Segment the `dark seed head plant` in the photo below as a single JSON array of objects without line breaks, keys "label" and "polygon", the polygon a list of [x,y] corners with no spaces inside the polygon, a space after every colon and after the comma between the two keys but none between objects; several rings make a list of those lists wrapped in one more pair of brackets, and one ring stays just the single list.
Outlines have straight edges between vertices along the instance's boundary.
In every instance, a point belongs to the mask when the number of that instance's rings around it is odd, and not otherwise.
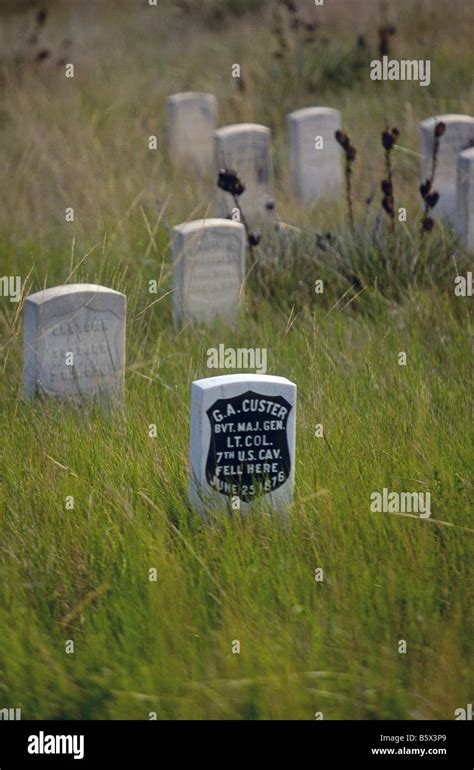
[{"label": "dark seed head plant", "polygon": [[276,59],[284,59],[286,56],[288,51],[289,45],[286,35],[285,25],[282,12],[279,6],[276,5],[273,12],[273,18],[272,33],[275,39],[276,47],[273,54]]},{"label": "dark seed head plant", "polygon": [[381,187],[383,195],[382,202],[382,206],[384,210],[390,218],[390,226],[392,234],[395,232],[395,204],[394,199],[393,176],[391,153],[399,135],[398,127],[390,129],[385,129],[382,133],[382,143],[385,155],[385,167],[386,175],[381,183]]},{"label": "dark seed head plant", "polygon": [[254,256],[254,248],[260,243],[261,237],[260,233],[251,230],[245,217],[241,206],[240,197],[244,192],[246,188],[244,184],[240,179],[236,171],[232,169],[223,169],[218,173],[217,185],[220,189],[232,196],[234,207],[238,210],[239,214],[238,220],[244,225],[246,232],[250,255],[253,262]]},{"label": "dark seed head plant", "polygon": [[351,143],[350,138],[347,133],[339,130],[335,132],[335,139],[343,149],[345,157],[345,179],[346,201],[350,231],[354,232],[354,221],[352,195],[352,185],[351,181],[352,177],[352,166],[355,160],[357,152],[355,147]]},{"label": "dark seed head plant", "polygon": [[446,126],[444,122],[440,121],[436,123],[434,130],[434,137],[431,162],[432,161],[431,169],[429,177],[422,183],[419,189],[423,202],[423,214],[421,224],[421,230],[422,234],[428,233],[432,231],[434,226],[434,221],[430,213],[438,203],[440,196],[439,192],[435,191],[433,187],[436,171],[438,154],[441,138],[444,134],[446,130]]},{"label": "dark seed head plant", "polygon": [[378,49],[381,57],[390,55],[390,40],[396,33],[396,27],[392,25],[385,25],[380,27],[378,31],[379,44]]}]

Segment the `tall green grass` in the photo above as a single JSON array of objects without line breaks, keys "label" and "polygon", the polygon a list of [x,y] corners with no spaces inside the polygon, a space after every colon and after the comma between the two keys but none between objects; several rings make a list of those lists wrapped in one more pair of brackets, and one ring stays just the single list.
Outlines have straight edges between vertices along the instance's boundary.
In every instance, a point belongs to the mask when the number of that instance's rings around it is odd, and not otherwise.
[{"label": "tall green grass", "polygon": [[[22,708],[23,718],[146,718],[153,711],[161,718],[311,718],[320,710],[326,718],[450,718],[472,695],[473,586],[472,459],[469,448],[470,375],[467,303],[455,314],[452,300],[436,291],[419,292],[394,314],[380,307],[376,318],[365,320],[351,309],[320,310],[293,322],[262,301],[257,317],[245,319],[237,332],[218,326],[208,330],[186,329],[176,336],[162,319],[159,304],[149,311],[145,338],[131,292],[126,408],[114,413],[50,402],[25,404],[19,400],[20,363],[16,349],[8,360],[8,379],[2,382],[1,561],[1,637],[2,703]],[[288,526],[254,511],[245,522],[236,517],[206,525],[187,504],[187,465],[190,383],[194,378],[217,373],[206,368],[206,350],[218,344],[268,347],[269,372],[288,376],[299,385],[295,497]],[[383,489],[432,492],[432,518],[427,520],[370,512],[370,493]],[[398,366],[398,352],[407,351],[407,367]],[[407,640],[408,654],[398,654],[399,639]],[[65,654],[66,640],[74,640],[74,655]],[[315,568],[324,569],[324,582],[315,582]],[[156,423],[159,437],[149,438],[148,426]],[[315,438],[315,426],[323,423],[324,438]],[[65,510],[66,497],[73,495],[74,510]],[[240,640],[240,654],[232,654],[232,641]],[[148,581],[151,568],[157,569],[158,582]]]}]

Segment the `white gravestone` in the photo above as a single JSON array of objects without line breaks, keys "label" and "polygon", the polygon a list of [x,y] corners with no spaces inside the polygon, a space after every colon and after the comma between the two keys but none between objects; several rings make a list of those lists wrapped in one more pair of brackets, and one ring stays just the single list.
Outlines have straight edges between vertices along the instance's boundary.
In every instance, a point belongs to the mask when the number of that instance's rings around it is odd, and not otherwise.
[{"label": "white gravestone", "polygon": [[103,286],[91,284],[69,284],[40,291],[26,298],[24,314],[24,391],[26,396],[42,395],[77,399],[105,395],[114,400],[121,400],[124,391],[126,298],[124,294]]},{"label": "white gravestone", "polygon": [[226,321],[232,322],[238,317],[245,274],[246,235],[244,226],[240,223],[224,219],[212,218],[185,223],[174,227],[172,248],[174,268],[173,277],[174,320],[177,325],[184,319],[197,323],[208,323],[219,317]]},{"label": "white gravestone", "polygon": [[[265,126],[253,124],[235,124],[218,129],[215,133],[215,154],[217,171],[224,169],[234,170],[245,187],[245,191],[240,197],[240,204],[244,215],[249,224],[263,223],[273,221],[273,212],[266,207],[267,202],[272,201],[273,189],[273,176],[271,152],[271,130]],[[231,195],[219,190],[219,213],[223,216],[227,216],[232,213],[234,203]]]},{"label": "white gravestone", "polygon": [[458,159],[457,199],[458,231],[463,241],[468,248],[474,250],[474,147],[463,151],[459,154]]},{"label": "white gravestone", "polygon": [[422,159],[422,181],[426,180],[431,174],[435,125],[440,121],[446,124],[446,131],[440,138],[439,150],[433,188],[440,193],[440,199],[433,211],[434,216],[438,216],[455,224],[456,220],[456,210],[457,160],[460,152],[474,145],[474,117],[454,114],[448,114],[428,118],[419,124],[420,131]]},{"label": "white gravestone", "polygon": [[245,513],[252,501],[262,498],[274,510],[283,511],[293,498],[295,466],[296,402],[296,385],[285,378],[276,376],[244,374],[236,374],[202,379],[193,382],[191,395],[190,480],[190,500],[204,516],[207,508],[240,510]]},{"label": "white gravestone", "polygon": [[322,107],[311,107],[294,111],[288,115],[290,172],[295,196],[304,203],[310,203],[322,198],[335,198],[340,195],[342,183],[341,149],[335,138],[335,132],[341,128],[341,116],[338,110]]},{"label": "white gravestone", "polygon": [[174,165],[183,165],[189,161],[203,173],[207,171],[212,174],[214,166],[214,131],[217,125],[217,99],[210,93],[186,92],[172,95],[167,98],[167,120],[168,140],[171,158]]}]

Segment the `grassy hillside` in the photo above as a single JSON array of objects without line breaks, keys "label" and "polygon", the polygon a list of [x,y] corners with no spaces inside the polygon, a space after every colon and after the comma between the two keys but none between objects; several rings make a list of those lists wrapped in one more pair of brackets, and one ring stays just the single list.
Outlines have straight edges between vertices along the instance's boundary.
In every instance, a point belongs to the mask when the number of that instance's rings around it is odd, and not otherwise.
[{"label": "grassy hillside", "polygon": [[[452,232],[437,223],[433,233],[420,237],[418,121],[442,112],[474,113],[472,9],[468,3],[407,2],[344,2],[313,9],[300,2],[301,26],[292,30],[292,16],[279,3],[214,1],[194,3],[62,2],[42,3],[48,14],[41,25],[35,20],[38,6],[2,3],[0,43],[0,275],[22,276],[23,296],[18,305],[0,296],[0,529],[0,707],[22,708],[22,718],[190,718],[313,719],[317,711],[327,719],[454,718],[454,711],[473,701],[472,646],[474,636],[471,299],[454,296],[454,277],[472,268],[473,259]],[[215,179],[200,180],[189,170],[174,171],[166,154],[164,100],[169,93],[189,89],[216,93],[222,124],[251,120],[271,125],[274,143],[275,193],[279,218],[301,229],[288,236],[266,233],[256,252],[258,268],[250,271],[240,327],[172,328],[170,227],[213,211]],[[256,508],[246,522],[234,518],[205,525],[187,503],[190,383],[219,372],[207,369],[207,349],[220,345],[267,348],[269,373],[286,376],[298,384],[296,491],[288,528]],[[22,312],[24,296],[45,286],[84,280],[124,290],[128,298],[126,403],[115,413],[51,402],[25,404],[21,398]],[[288,175],[286,113],[313,103],[338,108],[358,153],[354,169],[355,234],[348,229],[345,202],[302,208],[292,198]],[[378,55],[377,29],[388,23],[397,28],[390,40],[392,56],[432,59],[432,85],[370,82],[369,62]],[[380,135],[386,123],[401,130],[393,155],[396,201],[409,215],[392,236],[379,206],[384,157]],[[370,494],[383,489],[431,492],[431,519],[370,512]],[[242,65],[240,87],[230,75],[233,63]],[[64,61],[75,63],[75,78],[64,78]],[[278,23],[288,46],[279,59]],[[159,150],[148,150],[148,136],[158,135]],[[74,206],[75,222],[64,222],[67,206]],[[147,292],[151,279],[158,280],[158,295]],[[317,279],[324,279],[324,294],[313,292]],[[407,654],[398,653],[399,640],[407,640]],[[158,438],[149,438],[149,424],[157,425]],[[407,353],[407,366],[398,366],[401,351]],[[74,496],[74,510],[66,509],[66,497]]]}]

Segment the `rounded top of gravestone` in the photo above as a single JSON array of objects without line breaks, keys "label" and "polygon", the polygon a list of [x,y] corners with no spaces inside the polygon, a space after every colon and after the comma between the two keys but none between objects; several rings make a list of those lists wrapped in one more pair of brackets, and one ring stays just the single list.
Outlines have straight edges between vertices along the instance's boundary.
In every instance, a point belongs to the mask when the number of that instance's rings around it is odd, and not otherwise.
[{"label": "rounded top of gravestone", "polygon": [[458,156],[460,159],[469,160],[469,161],[474,160],[474,146],[468,148],[461,151]]},{"label": "rounded top of gravestone", "polygon": [[315,117],[328,116],[338,116],[340,113],[340,111],[336,109],[328,107],[307,107],[293,111],[288,114],[288,119],[293,120],[299,120],[307,118]]},{"label": "rounded top of gravestone", "polygon": [[209,228],[225,228],[229,230],[240,231],[244,230],[244,225],[240,222],[223,218],[207,218],[187,222],[175,226],[173,230],[178,233],[184,235],[188,235],[201,230],[205,230]]},{"label": "rounded top of gravestone", "polygon": [[438,115],[430,117],[420,122],[420,126],[430,130],[434,129],[435,123],[442,122],[446,124],[454,124],[458,123],[465,124],[470,124],[474,125],[474,117],[468,115],[458,114],[447,114],[443,115]]},{"label": "rounded top of gravestone", "polygon": [[224,137],[231,136],[235,134],[248,133],[253,132],[251,133],[270,135],[271,131],[269,127],[259,124],[241,123],[239,124],[233,124],[219,128],[214,133],[220,137]]},{"label": "rounded top of gravestone", "polygon": [[43,304],[55,299],[87,294],[92,296],[99,295],[112,295],[125,298],[125,295],[111,288],[95,284],[66,284],[59,286],[51,287],[47,289],[39,291],[25,298],[27,302],[38,304]]},{"label": "rounded top of gravestone", "polygon": [[297,386],[285,377],[270,375],[264,375],[249,373],[242,374],[222,375],[213,377],[209,377],[194,381],[192,382],[193,387],[197,387],[205,390],[217,387],[224,387],[227,385],[244,384],[259,384],[263,386],[268,385],[280,386],[283,385],[296,387]]},{"label": "rounded top of gravestone", "polygon": [[199,100],[210,100],[215,102],[216,98],[213,94],[204,92],[180,92],[168,96],[167,101],[171,102],[175,102]]}]

